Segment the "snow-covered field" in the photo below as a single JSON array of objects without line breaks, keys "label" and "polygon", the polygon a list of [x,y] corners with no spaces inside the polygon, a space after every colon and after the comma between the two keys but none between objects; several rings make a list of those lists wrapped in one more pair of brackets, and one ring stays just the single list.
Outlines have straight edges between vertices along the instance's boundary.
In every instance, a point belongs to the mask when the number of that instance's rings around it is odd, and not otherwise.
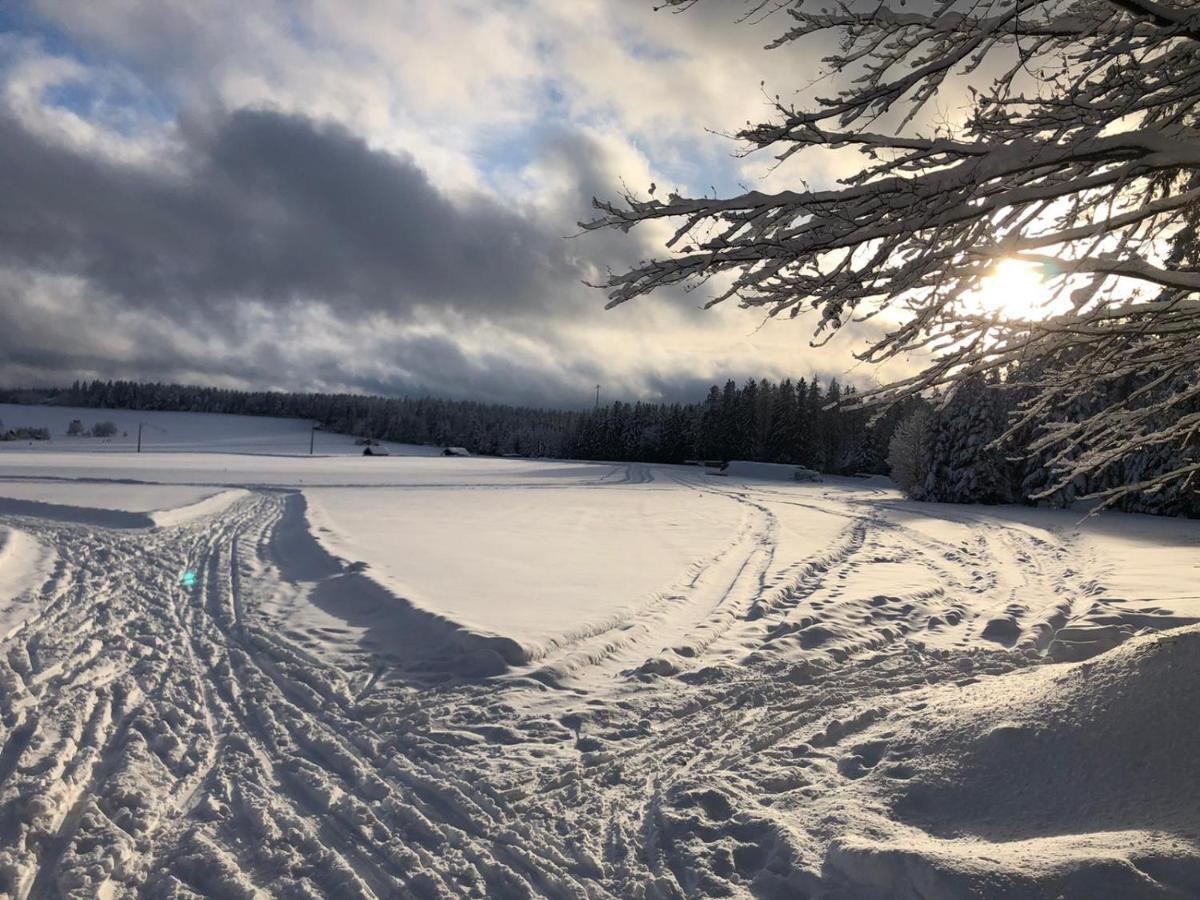
[{"label": "snow-covered field", "polygon": [[[318,431],[314,441],[310,441],[313,423],[306,420],[247,416],[4,404],[0,402],[0,420],[6,429],[41,426],[50,432],[51,440],[43,442],[0,442],[0,454],[35,447],[40,452],[102,451],[125,452],[136,450],[140,424],[143,451],[160,453],[193,451],[292,456],[308,454],[311,445],[316,454],[329,455],[360,454],[362,450],[350,436]],[[66,432],[72,420],[79,420],[86,431],[98,423],[112,422],[118,431],[113,437],[68,436]],[[437,455],[438,449],[385,443],[391,452],[425,456]]]},{"label": "snow-covered field", "polygon": [[[876,480],[834,479],[814,485],[678,467],[430,457],[428,447],[363,460],[349,439],[319,434],[318,456],[307,457],[307,423],[163,413],[155,422],[176,440],[141,455],[91,439],[55,438],[54,447],[4,446],[0,465],[0,894],[22,896],[557,897],[1182,897],[1200,894],[1200,626],[1200,523],[1108,514],[1080,525],[1077,512],[910,504]],[[64,412],[5,407],[0,418],[15,427]],[[69,418],[135,422],[146,414],[82,411]]]}]

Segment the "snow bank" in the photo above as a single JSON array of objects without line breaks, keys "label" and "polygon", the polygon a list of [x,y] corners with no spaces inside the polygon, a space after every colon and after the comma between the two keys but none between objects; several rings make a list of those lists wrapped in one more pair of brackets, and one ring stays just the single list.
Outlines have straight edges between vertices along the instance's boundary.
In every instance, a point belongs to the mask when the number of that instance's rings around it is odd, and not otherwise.
[{"label": "snow bank", "polygon": [[986,680],[945,697],[901,734],[889,735],[872,752],[874,771],[864,781],[864,793],[880,793],[892,806],[887,838],[852,836],[835,843],[827,862],[850,885],[899,897],[952,898],[967,896],[1197,896],[1200,892],[1200,777],[1195,754],[1200,742],[1200,627],[1193,626],[1137,639],[1088,662],[1039,669]]},{"label": "snow bank", "polygon": [[279,579],[296,592],[263,589],[261,603],[281,632],[303,637],[305,643],[322,650],[335,650],[352,643],[423,677],[476,677],[496,675],[528,660],[521,645],[506,637],[466,627],[437,612],[420,608],[368,575],[364,562],[342,558],[332,553],[316,539],[305,495],[294,493],[284,497],[284,510],[265,547],[270,563]]},{"label": "snow bank", "polygon": [[249,496],[249,492],[242,489],[230,489],[213,494],[193,503],[178,507],[153,511],[149,514],[154,526],[161,527],[178,526],[202,517],[216,515],[237,501]]},{"label": "snow bank", "polygon": [[0,480],[0,497],[61,505],[144,513],[186,506],[201,501],[219,492],[213,486],[148,484],[106,480],[76,480],[58,479],[43,481],[23,480]]},{"label": "snow bank", "polygon": [[0,640],[5,639],[35,612],[34,598],[25,595],[48,577],[53,567],[55,556],[53,550],[22,531],[0,526]]},{"label": "snow bank", "polygon": [[210,487],[60,481],[56,482],[23,481],[19,482],[0,482],[0,513],[116,529],[129,529],[176,526],[206,516],[217,514],[234,502],[248,495],[247,491],[240,489],[217,491]]},{"label": "snow bank", "polygon": [[37,518],[55,522],[64,522],[113,529],[132,529],[153,527],[154,523],[149,513],[42,502],[0,496],[0,514]]}]

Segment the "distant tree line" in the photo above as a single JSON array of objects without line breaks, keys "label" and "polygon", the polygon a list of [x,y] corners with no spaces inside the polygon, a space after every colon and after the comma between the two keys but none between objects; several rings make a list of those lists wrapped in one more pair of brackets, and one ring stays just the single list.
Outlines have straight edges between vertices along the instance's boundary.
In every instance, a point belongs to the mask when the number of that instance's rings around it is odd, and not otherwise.
[{"label": "distant tree line", "polygon": [[721,460],[738,459],[795,464],[830,473],[885,472],[887,450],[893,427],[907,409],[899,406],[872,423],[868,411],[841,408],[840,401],[854,397],[854,389],[803,379],[775,382],[754,379],[712,387],[701,403],[616,402],[587,411],[566,411],[435,398],[391,398],[350,394],[258,392],[185,385],[120,381],[77,381],[68,389],[0,390],[0,401],[116,409],[181,411],[290,417],[314,420],[330,431],[402,443],[462,447],[479,454],[676,463],[691,459]]}]

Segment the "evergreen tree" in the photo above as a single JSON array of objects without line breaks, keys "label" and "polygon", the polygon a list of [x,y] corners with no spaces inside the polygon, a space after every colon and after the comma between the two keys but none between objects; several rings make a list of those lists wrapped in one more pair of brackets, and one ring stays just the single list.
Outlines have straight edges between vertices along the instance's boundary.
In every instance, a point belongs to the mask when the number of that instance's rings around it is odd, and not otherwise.
[{"label": "evergreen tree", "polygon": [[925,483],[912,492],[917,499],[948,502],[1006,503],[1017,498],[1014,480],[1018,474],[1013,464],[992,444],[1004,431],[1007,413],[996,385],[978,376],[962,381],[949,401],[934,413],[929,422],[928,453]]},{"label": "evergreen tree", "polygon": [[797,432],[798,410],[795,387],[790,379],[784,379],[774,393],[770,417],[771,421],[766,440],[766,456],[771,462],[788,463],[796,462],[799,440]]}]

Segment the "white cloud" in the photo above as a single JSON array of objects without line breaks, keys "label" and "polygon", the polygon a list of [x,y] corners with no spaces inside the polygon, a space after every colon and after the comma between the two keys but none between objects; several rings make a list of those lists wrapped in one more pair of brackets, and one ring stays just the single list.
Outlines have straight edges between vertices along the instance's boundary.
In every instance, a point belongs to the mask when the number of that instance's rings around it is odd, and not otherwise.
[{"label": "white cloud", "polygon": [[[407,154],[443,195],[463,210],[485,193],[508,204],[516,220],[555,239],[573,233],[593,193],[612,197],[624,182],[639,192],[651,184],[697,193],[741,179],[764,189],[794,184],[795,167],[769,172],[770,158],[733,159],[736,144],[705,129],[733,129],[771,113],[766,94],[786,93],[817,75],[816,55],[787,48],[767,53],[760,48],[788,23],[782,16],[737,26],[738,5],[702,4],[684,15],[653,11],[651,0],[444,0],[368,0],[350,5],[332,0],[191,0],[35,0],[32,9],[78,48],[46,50],[35,35],[6,38],[2,88],[9,108],[42,137],[138,166],[173,166],[187,153],[188,129],[214,128],[236,109],[268,109],[338,123],[376,150]],[[820,355],[809,348],[810,324],[772,321],[760,329],[763,314],[727,305],[703,314],[694,309],[707,294],[644,299],[604,314],[602,295],[578,284],[659,249],[672,227],[657,222],[629,234],[590,234],[554,247],[565,263],[562,284],[540,286],[553,297],[505,298],[504,307],[529,306],[524,318],[427,305],[392,317],[377,309],[350,320],[313,296],[282,307],[248,294],[227,329],[204,336],[202,359],[184,350],[144,355],[140,372],[166,378],[173,371],[211,378],[234,369],[243,381],[297,387],[421,386],[445,392],[509,392],[516,399],[573,397],[597,377],[631,397],[652,395],[668,383],[749,375],[844,374],[852,364],[854,328]],[[76,321],[65,300],[89,288],[50,274],[24,295],[24,304]],[[114,351],[113,336],[96,331],[94,365],[138,367],[138,343]],[[85,112],[49,101],[52,87],[83,84],[102,98]],[[174,348],[178,319],[150,317],[130,334],[156,329],[156,347]],[[810,183],[826,184],[847,170],[844,158],[830,157],[803,171]],[[259,366],[236,368],[247,339],[264,352]],[[120,294],[92,286],[119,322],[124,314]],[[450,349],[457,375],[436,361]],[[55,365],[68,365],[70,355],[54,354]]]}]

